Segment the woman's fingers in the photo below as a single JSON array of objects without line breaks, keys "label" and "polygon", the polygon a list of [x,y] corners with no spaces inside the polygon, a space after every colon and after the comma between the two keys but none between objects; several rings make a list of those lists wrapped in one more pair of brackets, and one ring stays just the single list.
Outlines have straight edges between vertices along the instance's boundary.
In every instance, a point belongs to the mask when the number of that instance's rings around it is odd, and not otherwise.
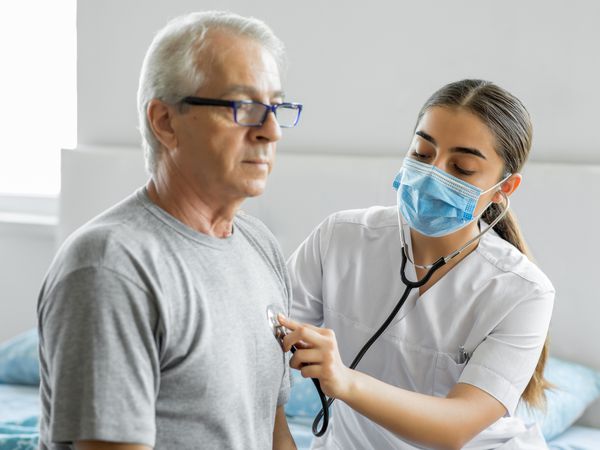
[{"label": "woman's fingers", "polygon": [[[295,323],[291,324],[294,328],[289,328],[292,332],[283,337],[283,347],[286,352],[290,350],[292,346],[301,342],[306,345],[299,345],[299,347],[311,348],[323,345],[326,339],[317,331],[316,327],[305,324],[300,324],[293,322]],[[279,322],[288,329],[287,322]]]},{"label": "woman's fingers", "polygon": [[320,346],[322,343],[323,339],[321,335],[315,331],[303,326],[298,326],[295,330],[283,337],[283,345],[284,351],[289,351],[292,346],[296,346],[298,344],[297,348],[312,348]]},{"label": "woman's fingers", "polygon": [[295,369],[301,369],[302,366],[312,364],[317,364],[323,362],[323,356],[321,351],[316,349],[302,349],[296,351],[293,355],[290,361],[290,366]]},{"label": "woman's fingers", "polygon": [[301,371],[303,377],[318,379],[324,395],[337,397],[339,393],[347,392],[351,379],[350,370],[344,365],[340,356],[334,331],[327,328],[320,328],[307,324],[297,322],[282,315],[278,315],[279,324],[292,331],[283,338],[283,349],[288,352],[292,346],[296,346],[296,350],[290,361],[290,367]]},{"label": "woman's fingers", "polygon": [[322,328],[306,323],[301,323],[293,320],[287,317],[280,313],[277,316],[278,322],[286,328],[293,331],[299,327],[306,327],[315,331],[319,332]]},{"label": "woman's fingers", "polygon": [[305,365],[299,369],[301,373],[304,378],[316,378],[318,379],[321,373],[321,367],[318,365]]},{"label": "woman's fingers", "polygon": [[277,313],[277,318],[278,322],[286,328],[293,331],[294,330],[301,324],[287,317],[281,313],[279,313],[278,315]]},{"label": "woman's fingers", "polygon": [[299,341],[294,344],[293,344],[296,348],[297,350],[302,349],[306,349],[311,348],[313,347],[309,344],[302,341]]}]

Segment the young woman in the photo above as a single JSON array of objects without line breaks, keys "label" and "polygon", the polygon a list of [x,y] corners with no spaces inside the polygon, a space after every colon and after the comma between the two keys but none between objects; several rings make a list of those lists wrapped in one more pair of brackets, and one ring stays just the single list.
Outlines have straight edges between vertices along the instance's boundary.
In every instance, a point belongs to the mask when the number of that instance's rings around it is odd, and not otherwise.
[{"label": "young woman", "polygon": [[[542,374],[547,353],[545,344],[554,298],[553,285],[528,257],[526,246],[513,216],[508,212],[509,198],[523,180],[520,174],[531,147],[532,129],[529,114],[517,98],[489,81],[465,80],[444,86],[428,100],[419,114],[413,139],[394,184],[398,191],[398,206],[338,212],[324,221],[289,259],[294,301],[290,319],[279,316],[281,324],[291,331],[284,339],[284,349],[297,348],[290,363],[306,377],[317,378],[325,395],[336,398],[328,431],[312,445],[318,449],[404,449],[423,448],[514,449],[547,448],[537,426],[528,426],[512,415],[520,398],[533,406],[542,406],[546,384]],[[423,286],[412,290],[396,316],[353,371],[350,362],[391,313],[406,287],[400,271],[404,257],[405,281],[423,280],[433,263],[446,256],[446,260]]]}]

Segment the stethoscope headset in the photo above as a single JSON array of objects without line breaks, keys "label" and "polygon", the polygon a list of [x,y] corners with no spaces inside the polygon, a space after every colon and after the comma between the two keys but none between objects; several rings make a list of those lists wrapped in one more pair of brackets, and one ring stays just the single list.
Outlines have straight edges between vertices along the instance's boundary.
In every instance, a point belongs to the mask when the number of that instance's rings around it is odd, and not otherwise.
[{"label": "stethoscope headset", "polygon": [[[463,252],[467,248],[496,225],[507,213],[510,206],[510,199],[503,191],[498,190],[506,202],[502,213],[474,237],[457,250],[429,265],[418,265],[409,257],[409,250],[404,236],[403,223],[400,213],[399,208],[396,208],[398,216],[399,234],[402,247],[402,257],[400,273],[401,279],[405,286],[404,292],[395,306],[381,326],[363,346],[357,354],[348,368],[355,369],[368,350],[383,333],[393,320],[404,304],[410,293],[414,289],[420,288],[428,282],[436,271]],[[314,419],[312,426],[312,431],[315,436],[320,437],[327,431],[329,420],[329,408],[334,401],[335,397],[327,398],[320,387],[320,381],[316,378],[312,378],[320,399],[322,407]],[[287,334],[287,330],[280,324],[277,318],[277,313],[284,313],[277,305],[268,305],[267,310],[268,322],[277,340],[282,344],[283,337]],[[427,270],[427,272],[420,280],[412,281],[407,278],[405,272],[407,259],[416,267]],[[292,345],[291,352],[295,354],[296,347]],[[322,419],[321,429],[317,427]]]}]

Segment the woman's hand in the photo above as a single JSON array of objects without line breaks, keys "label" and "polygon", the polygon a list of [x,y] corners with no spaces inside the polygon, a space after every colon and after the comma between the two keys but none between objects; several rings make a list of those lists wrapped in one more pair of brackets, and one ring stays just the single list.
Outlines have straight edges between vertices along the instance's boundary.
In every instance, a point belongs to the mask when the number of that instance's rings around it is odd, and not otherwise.
[{"label": "woman's hand", "polygon": [[348,396],[351,388],[354,372],[343,364],[339,352],[335,335],[332,329],[316,327],[312,325],[298,323],[279,314],[278,319],[281,325],[292,331],[283,338],[283,345],[284,351],[289,351],[293,345],[297,349],[291,359],[290,366],[300,371],[305,378],[317,378],[325,395],[343,400]]}]

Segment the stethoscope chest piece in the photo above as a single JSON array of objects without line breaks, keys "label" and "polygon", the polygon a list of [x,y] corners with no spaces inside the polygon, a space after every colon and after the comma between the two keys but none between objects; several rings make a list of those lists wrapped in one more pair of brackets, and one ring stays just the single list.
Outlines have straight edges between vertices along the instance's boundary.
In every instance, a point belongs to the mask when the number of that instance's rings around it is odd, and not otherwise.
[{"label": "stethoscope chest piece", "polygon": [[267,322],[274,336],[282,347],[283,349],[283,338],[287,333],[285,329],[279,322],[277,318],[277,314],[284,314],[282,308],[274,304],[272,304],[267,307]]},{"label": "stethoscope chest piece", "polygon": [[[312,430],[314,435],[318,437],[322,436],[325,432],[327,430],[329,417],[329,407],[333,401],[333,398],[328,400],[321,389],[318,379],[312,379],[318,393],[322,405],[322,409],[314,420]],[[283,350],[283,338],[286,336],[287,332],[286,328],[281,325],[277,317],[279,313],[284,314],[282,308],[274,304],[272,304],[267,307],[267,324]],[[323,420],[322,427],[318,430],[318,425],[322,418]],[[290,352],[294,353],[296,349],[293,345]]]}]

